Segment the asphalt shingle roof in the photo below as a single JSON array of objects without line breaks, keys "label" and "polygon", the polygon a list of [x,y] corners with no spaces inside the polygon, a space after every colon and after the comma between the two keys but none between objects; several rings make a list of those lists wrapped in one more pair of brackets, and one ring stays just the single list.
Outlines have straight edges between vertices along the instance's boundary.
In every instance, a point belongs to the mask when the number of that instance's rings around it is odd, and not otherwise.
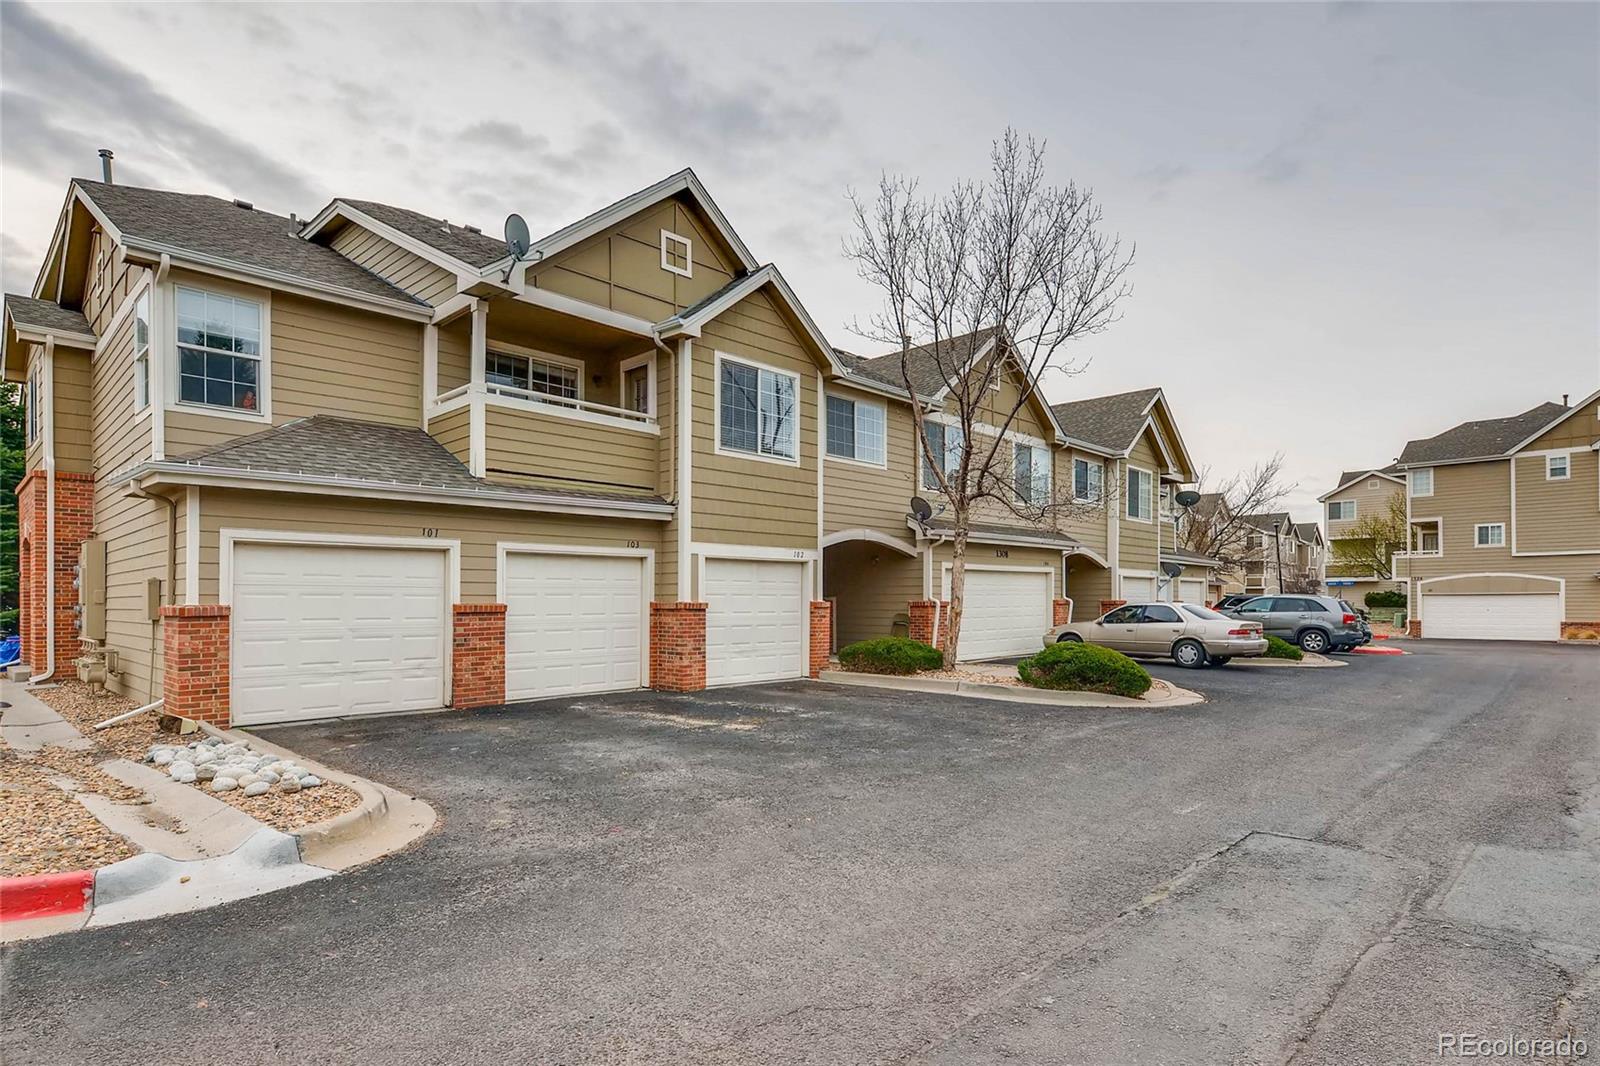
[{"label": "asphalt shingle roof", "polygon": [[342,198],[338,200],[399,231],[444,253],[481,269],[508,257],[507,245],[500,239],[463,226],[407,209],[374,201]]},{"label": "asphalt shingle roof", "polygon": [[1298,538],[1307,543],[1313,543],[1320,535],[1320,526],[1316,523],[1294,523],[1295,532]]},{"label": "asphalt shingle roof", "polygon": [[1345,485],[1374,472],[1393,475],[1398,474],[1399,470],[1398,465],[1393,463],[1382,468],[1367,468],[1344,471],[1339,475],[1337,485]]},{"label": "asphalt shingle roof", "polygon": [[417,486],[461,491],[594,500],[610,500],[667,504],[660,496],[576,490],[510,484],[473,477],[468,469],[438,441],[420,428],[381,424],[329,415],[316,415],[182,455],[169,460],[197,467],[333,478],[394,486]]},{"label": "asphalt shingle roof", "polygon": [[1500,456],[1569,410],[1561,403],[1547,402],[1520,414],[1508,417],[1463,423],[1433,437],[1407,442],[1398,462],[1406,465]]},{"label": "asphalt shingle roof", "polygon": [[[1079,541],[1069,535],[1052,530],[1033,527],[994,524],[972,523],[969,527],[969,533],[979,537],[986,535],[1033,539],[1066,547],[1077,547],[1081,546]],[[954,532],[954,526],[933,521],[926,526],[930,532],[938,534],[949,534]]]},{"label": "asphalt shingle roof", "polygon": [[1133,444],[1144,424],[1146,408],[1160,391],[1156,387],[1053,405],[1052,410],[1059,425],[1067,436],[1113,452],[1123,452]]},{"label": "asphalt shingle roof", "polygon": [[1241,520],[1259,529],[1267,530],[1276,527],[1280,527],[1285,523],[1291,521],[1290,514],[1286,512],[1271,512],[1240,516]]},{"label": "asphalt shingle roof", "polygon": [[14,294],[6,294],[4,300],[5,310],[18,325],[49,331],[69,332],[94,336],[94,331],[85,316],[79,311],[66,309],[53,302]]},{"label": "asphalt shingle roof", "polygon": [[[916,347],[905,353],[906,369],[917,395],[929,396],[939,393],[948,383],[995,335],[998,330],[987,328],[933,344]],[[901,365],[902,352],[894,352],[876,357],[849,356],[855,363],[850,372],[880,383],[904,390],[905,380]]]},{"label": "asphalt shingle roof", "polygon": [[242,208],[229,201],[209,196],[107,184],[80,178],[74,180],[122,234],[251,268],[273,271],[310,282],[405,303],[420,303],[415,298],[327,247],[298,238],[299,223],[263,210]]},{"label": "asphalt shingle roof", "polygon": [[1209,567],[1216,567],[1221,565],[1219,560],[1180,548],[1169,548],[1163,547],[1160,551],[1161,557],[1166,560],[1179,563],[1185,563]]}]

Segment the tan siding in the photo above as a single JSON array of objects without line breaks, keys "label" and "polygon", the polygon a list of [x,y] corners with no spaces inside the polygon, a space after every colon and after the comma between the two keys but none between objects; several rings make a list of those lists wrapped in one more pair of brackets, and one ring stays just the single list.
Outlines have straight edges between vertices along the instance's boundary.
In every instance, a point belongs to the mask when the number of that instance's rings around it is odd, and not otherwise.
[{"label": "tan siding", "polygon": [[437,391],[441,393],[469,383],[471,370],[470,316],[462,316],[439,328],[438,353],[438,382]]},{"label": "tan siding", "polygon": [[90,265],[84,297],[83,311],[97,336],[103,336],[116,312],[148,269],[124,262],[117,246],[97,227],[91,238]]},{"label": "tan siding", "polygon": [[1055,487],[1055,498],[1060,509],[1055,518],[1055,527],[1102,555],[1106,554],[1108,539],[1108,520],[1104,505],[1076,502],[1073,497],[1074,460],[1078,458],[1101,464],[1105,468],[1104,482],[1114,507],[1121,498],[1114,493],[1115,464],[1101,457],[1079,452],[1069,448],[1057,449],[1053,458]]},{"label": "tan siding", "polygon": [[462,407],[438,418],[431,419],[428,424],[428,432],[433,436],[459,460],[464,464],[469,463],[470,443],[470,410],[466,407]]},{"label": "tan siding", "polygon": [[1592,550],[1600,554],[1600,454],[1586,449],[1568,453],[1570,477],[1564,480],[1547,480],[1545,456],[1521,456],[1516,459],[1516,549],[1521,552]]},{"label": "tan siding", "polygon": [[[656,393],[657,414],[661,435],[657,451],[657,482],[666,497],[676,503],[678,496],[676,466],[678,456],[676,418],[678,390],[677,377],[679,362],[675,345],[671,355],[658,355],[657,364]],[[662,530],[656,569],[656,598],[664,602],[676,602],[678,577],[677,539],[679,520],[676,515]]]},{"label": "tan siding", "polygon": [[[91,419],[91,362],[89,352],[57,348],[54,355],[54,426],[56,462],[59,470],[86,473],[92,470]],[[131,369],[125,390],[126,399],[131,407],[133,401]]]},{"label": "tan siding", "polygon": [[1529,444],[1525,450],[1531,451],[1566,448],[1588,448],[1600,440],[1600,401],[1595,399]]},{"label": "tan siding", "polygon": [[423,258],[356,224],[346,224],[334,237],[329,246],[354,262],[421,300],[435,306],[457,293],[456,276],[450,271]]},{"label": "tan siding", "polygon": [[[1356,523],[1369,516],[1386,514],[1390,498],[1404,499],[1404,485],[1376,476],[1369,476],[1358,481],[1350,487],[1327,498],[1322,505],[1325,531],[1330,542],[1348,533]],[[1353,500],[1356,504],[1356,515],[1353,520],[1327,520],[1328,506],[1331,502]]]},{"label": "tan siding", "polygon": [[658,475],[657,458],[659,435],[565,418],[535,410],[511,409],[491,404],[486,410],[487,476],[492,479],[513,476],[534,479],[537,483],[596,491],[630,491],[654,494]]},{"label": "tan siding", "polygon": [[824,493],[825,531],[829,533],[843,529],[870,528],[909,542],[912,535],[906,524],[910,498],[918,493],[916,486],[916,432],[910,406],[833,383],[827,386],[828,393],[862,402],[882,405],[885,409],[887,468],[880,468],[829,456],[824,463]]},{"label": "tan siding", "polygon": [[[1158,569],[1159,476],[1160,464],[1152,436],[1147,432],[1137,442],[1121,472],[1115,487],[1115,504],[1119,509],[1119,569],[1151,571]],[[1152,522],[1137,521],[1127,517],[1127,477],[1126,470],[1127,466],[1135,466],[1151,471],[1156,494]]]},{"label": "tan siding", "polygon": [[[695,406],[694,419],[693,538],[697,541],[803,548],[817,547],[816,440],[817,378],[815,361],[765,294],[755,293],[704,327],[702,338],[695,344],[693,363]],[[715,452],[715,354],[717,350],[797,374],[799,382],[798,466]]]},{"label": "tan siding", "polygon": [[1073,600],[1072,619],[1078,621],[1099,617],[1099,602],[1112,598],[1112,572],[1089,559],[1079,556],[1068,559],[1068,571],[1064,595]]},{"label": "tan siding", "polygon": [[868,542],[851,542],[828,548],[824,560],[824,596],[835,602],[836,633],[835,642],[838,648],[863,640],[892,635],[907,635],[904,629],[896,629],[896,620],[906,621],[910,602],[922,599],[924,570],[922,558],[905,556],[886,547]]},{"label": "tan siding", "polygon": [[207,492],[202,512],[201,592],[205,603],[218,600],[218,557],[221,529],[268,530],[418,538],[435,529],[439,539],[461,541],[461,602],[496,602],[496,546],[499,542],[540,543],[625,547],[632,542],[649,549],[659,549],[662,523],[578,516],[548,516],[525,512],[503,512],[485,508],[414,505],[322,496],[220,490]]}]

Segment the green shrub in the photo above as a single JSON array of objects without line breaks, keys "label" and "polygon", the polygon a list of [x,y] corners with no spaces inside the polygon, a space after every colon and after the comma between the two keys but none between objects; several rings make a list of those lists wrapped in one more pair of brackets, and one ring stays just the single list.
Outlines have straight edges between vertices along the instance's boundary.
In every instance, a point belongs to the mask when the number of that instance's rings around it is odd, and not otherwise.
[{"label": "green shrub", "polygon": [[1265,653],[1265,657],[1299,661],[1303,659],[1303,651],[1295,645],[1274,636],[1268,635],[1267,640],[1268,647]]},{"label": "green shrub", "polygon": [[1151,688],[1152,678],[1145,669],[1122,653],[1101,646],[1072,642],[1060,642],[1047,647],[1035,655],[1020,662],[1018,669],[1020,679],[1027,684],[1039,688],[1106,693],[1136,698]]},{"label": "green shrub", "polygon": [[858,672],[882,674],[912,674],[922,670],[938,670],[944,666],[943,652],[917,641],[902,637],[884,637],[859,642],[846,646],[839,651],[839,659],[846,669]]},{"label": "green shrub", "polygon": [[1365,594],[1364,603],[1366,607],[1376,609],[1405,609],[1407,605],[1407,593],[1400,590],[1376,590]]}]

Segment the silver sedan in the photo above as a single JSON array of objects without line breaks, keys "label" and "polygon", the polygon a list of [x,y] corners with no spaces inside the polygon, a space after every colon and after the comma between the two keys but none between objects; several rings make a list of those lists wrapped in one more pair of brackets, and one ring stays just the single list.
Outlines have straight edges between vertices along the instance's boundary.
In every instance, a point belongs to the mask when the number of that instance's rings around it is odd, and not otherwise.
[{"label": "silver sedan", "polygon": [[1068,640],[1105,646],[1128,655],[1169,657],[1181,667],[1198,668],[1211,664],[1222,665],[1233,658],[1261,656],[1268,645],[1261,624],[1233,619],[1198,604],[1158,602],[1125,604],[1094,620],[1054,627],[1043,635],[1045,646]]}]

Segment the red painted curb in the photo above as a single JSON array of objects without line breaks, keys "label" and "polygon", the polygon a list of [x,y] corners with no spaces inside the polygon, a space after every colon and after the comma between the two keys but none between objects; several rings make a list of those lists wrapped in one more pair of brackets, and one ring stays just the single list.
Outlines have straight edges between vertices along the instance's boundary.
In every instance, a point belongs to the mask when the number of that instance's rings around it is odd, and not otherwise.
[{"label": "red painted curb", "polygon": [[93,889],[95,874],[94,870],[79,870],[62,873],[6,878],[0,879],[0,921],[14,921],[56,915],[80,913],[88,908]]},{"label": "red painted curb", "polygon": [[1372,635],[1374,640],[1390,640],[1392,635],[1387,633],[1376,633]]},{"label": "red painted curb", "polygon": [[1368,645],[1352,647],[1349,651],[1356,654],[1381,655],[1402,655],[1407,654],[1403,649],[1388,647],[1375,647]]}]

